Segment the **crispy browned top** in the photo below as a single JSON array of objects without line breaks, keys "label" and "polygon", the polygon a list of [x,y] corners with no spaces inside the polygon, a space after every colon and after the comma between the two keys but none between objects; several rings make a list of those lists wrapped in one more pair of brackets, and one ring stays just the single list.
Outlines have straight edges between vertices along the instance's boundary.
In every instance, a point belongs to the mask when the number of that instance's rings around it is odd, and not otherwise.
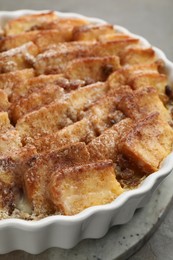
[{"label": "crispy browned top", "polygon": [[[7,22],[4,28],[4,34],[0,42],[0,209],[2,217],[19,217],[27,219],[36,219],[53,214],[74,215],[91,206],[109,203],[126,189],[135,188],[148,175],[158,170],[163,159],[171,152],[173,140],[172,119],[169,105],[173,96],[172,86],[169,85],[168,78],[164,73],[164,65],[163,61],[158,60],[153,49],[142,46],[139,40],[133,37],[117,31],[115,27],[109,24],[92,24],[85,20],[73,18],[59,18],[55,11],[42,14],[27,15]],[[23,205],[21,201],[26,201],[27,205]]]}]

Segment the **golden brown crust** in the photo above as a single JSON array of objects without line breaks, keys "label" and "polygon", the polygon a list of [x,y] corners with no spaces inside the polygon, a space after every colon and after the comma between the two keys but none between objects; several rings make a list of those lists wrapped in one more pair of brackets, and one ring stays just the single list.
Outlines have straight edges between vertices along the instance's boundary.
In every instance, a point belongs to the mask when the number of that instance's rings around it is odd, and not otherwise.
[{"label": "golden brown crust", "polygon": [[33,29],[34,26],[38,26],[46,22],[49,22],[54,20],[58,18],[57,17],[56,13],[51,11],[52,12],[43,13],[39,14],[35,14],[22,16],[16,19],[11,20],[7,22],[4,29],[5,29],[5,34],[8,35],[13,35],[21,33]]},{"label": "golden brown crust", "polygon": [[[43,75],[36,77],[34,77],[35,75],[25,80],[22,80],[18,83],[20,84],[15,84],[15,85],[12,92],[10,96],[10,101],[13,103],[17,103],[17,102],[20,98],[25,97],[30,94],[40,89],[48,84],[52,84],[56,82],[60,78],[62,78],[62,74],[58,74],[56,75]],[[22,70],[23,72],[27,70]]]},{"label": "golden brown crust", "polygon": [[57,30],[53,30],[48,29],[50,30],[36,31],[37,30],[33,31],[26,32],[16,35],[8,36],[1,40],[0,45],[0,52],[9,50],[13,48],[19,47],[21,45],[31,41],[38,47],[39,51],[40,52],[41,52],[48,47],[50,48],[51,45],[53,45],[66,41],[66,32]]},{"label": "golden brown crust", "polygon": [[85,25],[89,24],[89,22],[83,19],[79,18],[67,18],[63,17],[65,18],[58,18],[51,21],[46,21],[43,23],[33,28],[31,28],[32,30],[36,29],[41,30],[58,29],[59,29],[70,32],[69,31],[69,30],[71,31],[74,27],[79,26]]},{"label": "golden brown crust", "polygon": [[75,41],[95,41],[99,40],[101,35],[110,35],[115,34],[115,31],[112,25],[108,24],[100,25],[87,24],[89,25],[85,25],[78,27],[74,28],[73,31],[72,39]]},{"label": "golden brown crust", "polygon": [[27,114],[22,118],[18,120],[16,127],[20,133],[23,138],[27,136],[31,137],[35,137],[40,136],[44,134],[50,134],[60,129],[77,121],[80,117],[82,111],[86,111],[94,102],[100,98],[106,93],[107,89],[107,84],[99,82],[88,86],[84,88],[81,88],[71,92],[64,101],[56,102],[52,103],[49,105],[41,108],[37,111]]},{"label": "golden brown crust", "polygon": [[139,165],[139,166],[144,172],[151,173],[158,170],[159,167],[162,160],[170,153],[172,149],[173,137],[173,131],[169,124],[160,118],[158,113],[153,113],[138,122],[123,140],[120,144],[120,149],[122,153],[129,157]]},{"label": "golden brown crust", "polygon": [[4,211],[8,215],[12,214],[13,211],[16,206],[15,202],[19,191],[17,185],[16,187],[16,182],[14,174],[14,165],[13,160],[9,159],[11,158],[5,157],[7,158],[0,158],[0,211]]},{"label": "golden brown crust", "polygon": [[104,83],[108,77],[111,73],[120,68],[119,59],[117,56],[108,56],[106,57],[93,57],[76,59],[76,60],[70,62],[67,67],[66,70],[65,74],[68,78],[73,79],[79,79],[91,82],[103,81]]},{"label": "golden brown crust", "polygon": [[13,211],[16,205],[16,199],[19,193],[19,188],[16,183],[17,183],[16,177],[14,173],[14,170],[16,165],[15,161],[22,146],[20,137],[18,133],[10,123],[7,112],[0,112],[0,211],[4,210],[7,214],[12,214]]},{"label": "golden brown crust", "polygon": [[10,102],[8,101],[8,97],[6,93],[4,93],[6,92],[0,89],[0,111],[8,111],[8,110],[10,106]]},{"label": "golden brown crust", "polygon": [[[62,129],[52,134],[50,134],[30,140],[31,144],[35,144],[34,145],[39,153],[51,150],[58,149],[65,145],[77,142],[84,142],[87,144],[90,142],[105,130],[114,124],[118,123],[120,121],[124,118],[124,114],[116,109],[116,104],[114,98],[108,96],[107,98],[102,99],[94,105],[88,111],[86,117],[77,122],[65,127]],[[92,157],[96,158],[97,156]]]},{"label": "golden brown crust", "polygon": [[121,101],[118,105],[118,108],[127,116],[133,119],[137,119],[144,115],[147,115],[153,112],[159,112],[160,116],[164,121],[171,122],[171,116],[170,114],[160,99],[156,89],[148,87],[144,88],[141,88],[125,95],[124,96]]},{"label": "golden brown crust", "polygon": [[118,161],[117,160],[118,150],[118,145],[121,141],[122,135],[126,133],[130,129],[131,129],[132,122],[133,121],[128,118],[122,120],[110,128],[106,130],[99,136],[95,138],[89,143],[87,147],[90,154],[92,161],[97,160],[110,159],[114,162]]},{"label": "golden brown crust", "polygon": [[43,106],[46,105],[50,104],[51,102],[55,102],[60,100],[63,98],[64,94],[64,93],[63,89],[56,85],[53,85],[49,84],[51,85],[46,85],[38,91],[36,91],[33,93],[32,93],[26,97],[21,98],[16,102],[12,104],[9,110],[10,110],[10,115],[12,122],[16,123],[19,118],[30,112],[37,110]]},{"label": "golden brown crust", "polygon": [[52,151],[52,152],[41,155],[37,155],[30,158],[26,163],[24,167],[24,180],[25,190],[27,197],[32,204],[35,213],[37,214],[49,212],[52,212],[52,205],[49,203],[47,195],[45,191],[45,188],[48,184],[50,180],[52,172],[56,171],[58,169],[70,167],[74,165],[78,165],[86,163],[89,161],[89,154],[84,143],[75,143],[75,144],[65,147],[59,150]]},{"label": "golden brown crust", "polygon": [[[108,83],[110,86],[110,87],[123,85],[127,84],[131,85],[131,80],[132,82],[133,78],[140,76],[145,78],[145,75],[152,76],[153,74],[156,75],[160,76],[159,71],[159,66],[155,61],[154,63],[134,65],[131,65],[123,67],[111,74],[108,79]],[[149,84],[145,84],[144,87],[147,85],[151,85]]]},{"label": "golden brown crust", "polygon": [[90,57],[96,57],[115,56],[120,55],[123,49],[129,46],[133,46],[138,44],[140,40],[132,38],[123,39],[105,42],[88,42],[90,41],[84,42],[70,42],[60,43],[54,47],[50,48],[46,50],[42,53],[37,56],[34,66],[38,74],[41,74],[64,73],[69,62],[75,59]]},{"label": "golden brown crust", "polygon": [[15,89],[18,85],[22,84],[30,78],[34,77],[34,71],[31,67],[30,69],[19,70],[12,72],[0,74],[0,89],[2,89],[8,96],[12,96],[11,95]]},{"label": "golden brown crust", "polygon": [[110,202],[123,192],[123,190],[118,182],[116,181],[115,176],[113,164],[111,161],[102,161],[94,163],[73,167],[66,169],[59,170],[54,173],[49,187],[50,198],[54,205],[55,209],[61,212],[65,215],[74,215],[91,206],[100,205],[100,203],[105,204]]},{"label": "golden brown crust", "polygon": [[121,54],[121,64],[124,65],[129,65],[144,64],[148,64],[154,62],[155,60],[156,59],[154,50],[151,48],[141,49],[143,48],[134,48],[130,47],[132,48],[128,48],[123,52]]},{"label": "golden brown crust", "polygon": [[27,68],[31,68],[34,60],[34,55],[35,57],[38,53],[38,49],[36,45],[31,42],[29,42],[25,44],[16,48],[9,50],[5,52],[0,53],[0,73],[5,73],[13,71],[20,70]]}]

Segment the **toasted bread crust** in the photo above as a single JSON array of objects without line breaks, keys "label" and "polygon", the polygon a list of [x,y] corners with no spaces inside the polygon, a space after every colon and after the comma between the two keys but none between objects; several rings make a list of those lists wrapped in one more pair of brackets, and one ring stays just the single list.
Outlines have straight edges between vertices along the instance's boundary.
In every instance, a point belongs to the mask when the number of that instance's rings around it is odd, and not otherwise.
[{"label": "toasted bread crust", "polygon": [[139,121],[123,140],[120,144],[120,148],[122,152],[133,160],[138,163],[141,168],[148,173],[153,173],[151,172],[157,171],[162,160],[171,152],[172,148],[173,134],[172,136],[173,131],[171,127],[164,121],[160,118],[158,113],[154,113]]},{"label": "toasted bread crust", "polygon": [[111,161],[100,161],[100,162],[78,166],[58,171],[54,173],[50,184],[49,185],[50,198],[53,203],[56,210],[61,211],[65,215],[74,215],[91,206],[99,205],[101,201],[105,204],[110,202],[117,197],[117,195],[121,194],[123,190],[120,185],[116,180],[113,165]]},{"label": "toasted bread crust", "polygon": [[24,137],[28,136],[32,137],[40,135],[53,133],[53,132],[63,128],[64,127],[71,124],[76,121],[80,118],[81,111],[87,110],[87,108],[91,106],[96,100],[100,98],[106,93],[107,87],[106,83],[99,83],[90,85],[87,87],[79,89],[71,93],[65,100],[66,101],[56,102],[52,103],[46,107],[43,107],[37,111],[30,113],[26,115],[22,118],[18,120],[16,127],[22,136]]},{"label": "toasted bread crust", "polygon": [[31,67],[31,69],[17,70],[17,71],[1,74],[0,75],[0,89],[1,89],[10,97],[12,93],[18,85],[22,83],[22,84],[28,79],[34,77],[34,71]]},{"label": "toasted bread crust", "polygon": [[66,70],[66,76],[71,79],[78,79],[85,80],[91,82],[101,81],[105,81],[112,72],[120,68],[119,59],[117,56],[108,56],[106,57],[102,57],[98,58],[94,57],[84,58],[77,59],[69,63]]},{"label": "toasted bread crust", "polygon": [[19,18],[12,20],[9,21],[6,25],[4,29],[5,29],[5,34],[8,35],[13,35],[21,33],[26,31],[31,30],[36,26],[43,24],[43,23],[52,21],[58,18],[55,12],[47,12],[47,13],[27,15],[19,17]]},{"label": "toasted bread crust", "polygon": [[96,57],[115,56],[120,55],[123,49],[129,46],[137,45],[139,43],[139,39],[129,38],[127,39],[121,39],[116,41],[100,42],[71,42],[61,43],[49,49],[44,51],[44,52],[37,56],[34,66],[38,74],[43,74],[61,73],[65,71],[67,66],[69,62],[75,59],[91,57]]},{"label": "toasted bread crust", "polygon": [[13,71],[20,70],[27,68],[31,68],[34,58],[38,53],[38,49],[36,45],[31,42],[29,42],[25,44],[16,48],[9,50],[5,52],[0,53],[0,73],[5,73]]},{"label": "toasted bread crust", "polygon": [[19,118],[30,112],[37,110],[43,106],[46,105],[51,104],[49,103],[58,101],[63,98],[64,94],[64,93],[63,89],[56,85],[50,85],[47,85],[40,90],[41,91],[36,91],[28,96],[26,99],[26,97],[22,98],[10,106],[10,116],[12,120],[12,122],[16,123]]},{"label": "toasted bread crust", "polygon": [[78,27],[74,28],[73,30],[73,34],[72,39],[75,41],[95,41],[100,39],[100,35],[104,34],[105,35],[115,34],[115,31],[112,25],[108,24],[100,25],[92,25],[88,24],[90,25],[85,25]]},{"label": "toasted bread crust", "polygon": [[35,213],[38,214],[42,213],[46,214],[48,212],[52,212],[53,209],[51,204],[49,202],[48,196],[45,192],[44,187],[49,183],[52,172],[56,171],[58,169],[70,167],[74,165],[78,165],[89,162],[89,154],[84,144],[85,143],[76,143],[76,144],[62,148],[63,149],[53,151],[50,153],[42,155],[37,155],[32,158],[32,157],[26,162],[26,166],[24,168],[24,180],[25,190],[27,197],[32,204]]},{"label": "toasted bread crust", "polygon": [[127,65],[144,64],[148,64],[154,62],[155,60],[156,59],[154,50],[151,48],[144,49],[140,48],[126,48],[128,49],[121,53],[121,64],[123,65]]}]

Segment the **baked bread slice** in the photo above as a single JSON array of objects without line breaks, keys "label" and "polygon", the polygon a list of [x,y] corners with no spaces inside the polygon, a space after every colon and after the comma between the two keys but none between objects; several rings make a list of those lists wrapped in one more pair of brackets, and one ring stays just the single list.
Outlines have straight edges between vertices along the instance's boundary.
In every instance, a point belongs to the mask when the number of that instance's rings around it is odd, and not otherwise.
[{"label": "baked bread slice", "polygon": [[46,85],[38,91],[36,91],[33,93],[32,93],[26,97],[21,98],[11,105],[10,110],[12,112],[9,112],[12,120],[12,122],[16,123],[19,118],[30,112],[37,110],[43,106],[45,105],[49,105],[51,102],[55,102],[60,100],[63,98],[64,94],[64,92],[62,88],[57,85]]},{"label": "baked bread slice", "polygon": [[31,113],[27,114],[18,121],[16,127],[20,133],[22,137],[30,136],[34,138],[40,135],[52,133],[66,126],[71,124],[76,121],[80,118],[81,112],[88,109],[96,100],[100,98],[106,93],[107,89],[107,85],[104,83],[99,83],[90,85],[84,88],[78,89],[75,91],[70,93],[68,97],[63,101],[58,102],[54,102],[49,105]]},{"label": "baked bread slice", "polygon": [[104,131],[100,135],[89,142],[87,146],[88,150],[93,161],[96,160],[110,159],[114,162],[117,162],[117,157],[119,153],[119,144],[124,133],[125,136],[127,132],[131,130],[133,125],[133,121],[128,118],[126,118],[121,120],[121,121],[109,128]]},{"label": "baked bread slice", "polygon": [[22,146],[20,137],[18,133],[10,123],[7,112],[0,112],[0,214],[2,218],[6,218],[12,213],[16,206],[16,201],[20,193],[19,188],[17,184],[17,176],[15,176],[14,170],[16,165],[15,161],[20,150]]},{"label": "baked bread slice", "polygon": [[8,97],[6,93],[2,90],[0,88],[0,112],[3,111],[8,111],[8,110],[10,106],[10,102],[8,101]]},{"label": "baked bread slice", "polygon": [[137,65],[133,65],[121,68],[122,69],[117,70],[109,76],[108,80],[107,80],[109,85],[113,88],[118,87],[122,85],[127,85],[131,86],[131,88],[135,90],[136,89],[150,87],[154,87],[157,89],[159,96],[165,104],[168,100],[165,94],[165,88],[168,84],[168,80],[165,74],[160,73],[159,70],[159,63],[150,63],[152,64]]},{"label": "baked bread slice", "polygon": [[129,65],[144,64],[148,64],[154,62],[156,59],[154,50],[151,48],[143,48],[131,47],[129,48],[128,48],[121,53],[121,64],[124,65]]},{"label": "baked bread slice", "polygon": [[32,42],[38,47],[39,51],[43,51],[45,49],[50,45],[57,44],[60,42],[64,42],[66,39],[64,34],[59,32],[58,30],[47,30],[39,31],[36,30],[32,31],[26,32],[16,35],[9,36],[3,39],[2,40],[0,44],[0,51],[6,51],[20,46],[26,43],[31,41]]},{"label": "baked bread slice", "polygon": [[50,199],[53,203],[55,210],[61,212],[65,215],[73,215],[78,213],[89,207],[98,205],[103,204],[109,203],[113,200],[124,191],[116,180],[114,167],[112,161],[99,161],[99,162],[87,164],[84,164],[80,166],[71,167],[59,170],[56,172],[54,172],[49,186],[49,195]]},{"label": "baked bread slice", "polygon": [[31,42],[29,42],[25,44],[16,48],[9,50],[5,52],[0,53],[0,73],[5,73],[13,71],[20,70],[27,68],[31,68],[34,60],[34,55],[35,57],[38,53],[38,49],[36,45]]},{"label": "baked bread slice", "polygon": [[[45,85],[54,83],[60,78],[62,78],[62,74],[58,74],[56,75],[43,75],[36,77],[33,75],[29,78],[19,81],[19,83],[15,85],[12,92],[10,96],[10,101],[13,103],[17,103],[18,101],[21,97],[25,97],[30,94],[36,90],[38,90],[45,86]],[[21,70],[24,71],[26,70]]]},{"label": "baked bread slice", "polygon": [[156,89],[149,87],[145,87],[147,88],[141,88],[137,90],[129,92],[128,94],[125,94],[121,101],[120,103],[119,101],[118,107],[125,115],[133,119],[137,119],[141,117],[145,114],[146,115],[151,113],[152,112],[159,112],[160,117],[165,121],[171,123],[172,119],[170,114],[160,99]]},{"label": "baked bread slice", "polygon": [[20,85],[21,82],[22,86],[27,79],[34,77],[34,71],[31,67],[30,69],[18,70],[7,73],[0,74],[0,89],[1,89],[10,97],[17,86]]},{"label": "baked bread slice", "polygon": [[[120,111],[116,110],[114,98],[108,97],[105,99],[107,100],[103,99],[98,102],[88,111],[88,115],[84,118],[54,133],[45,135],[45,136],[35,138],[28,140],[32,145],[33,143],[37,150],[40,153],[51,150],[58,149],[65,145],[77,142],[85,142],[86,144],[90,142],[108,128],[122,120],[126,116]],[[96,156],[92,158],[98,158]]]},{"label": "baked bread slice", "polygon": [[78,88],[86,85],[85,81],[79,80],[72,80],[65,78],[63,74],[56,74],[50,75],[52,74],[49,75],[42,75],[35,77],[34,78],[34,74],[32,78],[31,78],[27,80],[19,82],[19,84],[15,84],[15,88],[13,88],[13,91],[10,96],[10,100],[13,104],[18,102],[19,99],[24,97],[25,98],[30,95],[34,93],[32,92],[42,91],[42,88],[46,87],[48,85],[52,84],[57,85],[62,88],[63,88],[65,92],[69,92]]},{"label": "baked bread slice", "polygon": [[120,68],[119,60],[117,56],[106,56],[104,57],[94,57],[82,58],[71,61],[68,65],[66,69],[65,76],[66,74],[67,78],[74,79],[79,79],[90,82],[105,81],[106,81],[109,75],[116,70]]},{"label": "baked bread slice", "polygon": [[50,22],[58,18],[55,12],[47,12],[45,13],[39,14],[35,14],[22,16],[18,18],[11,20],[7,22],[4,29],[6,35],[14,35],[19,34],[26,31],[32,30],[35,26],[39,26],[44,23]]},{"label": "baked bread slice", "polygon": [[38,55],[34,64],[34,68],[36,69],[37,74],[51,74],[64,73],[69,62],[79,58],[95,57],[116,56],[120,54],[125,47],[131,46],[138,45],[139,40],[134,38],[129,38],[127,39],[123,39],[105,42],[88,42],[90,41],[85,42],[81,41],[77,42],[72,42],[60,43],[53,47],[46,50]]},{"label": "baked bread slice", "polygon": [[136,163],[142,170],[148,174],[158,170],[163,159],[170,153],[172,149],[173,135],[173,131],[169,124],[160,118],[159,113],[153,113],[144,118],[137,122],[137,123],[133,128],[127,135],[127,136],[122,139],[119,147],[123,154],[128,157]]},{"label": "baked bread slice", "polygon": [[0,112],[0,157],[4,158],[5,157],[11,157],[14,159],[17,155],[18,152],[22,146],[21,139],[21,138],[18,132],[10,123],[9,117],[7,112]]},{"label": "baked bread slice", "polygon": [[16,179],[15,181],[14,173],[13,168],[14,170],[14,164],[12,160],[10,158],[6,157],[7,158],[0,158],[0,215],[1,219],[3,218],[7,218],[11,215],[13,211],[16,207],[16,202],[20,192],[16,184]]},{"label": "baked bread slice", "polygon": [[96,41],[100,40],[100,36],[103,35],[115,35],[115,31],[112,25],[108,24],[98,25],[89,24],[87,25],[79,26],[73,29],[73,34],[72,39],[75,41]]},{"label": "baked bread slice", "polygon": [[23,170],[24,190],[27,197],[33,209],[35,214],[42,214],[46,215],[54,212],[53,205],[50,203],[48,193],[47,187],[49,182],[50,182],[52,173],[57,170],[75,166],[76,165],[81,165],[89,161],[89,154],[84,143],[75,143],[75,144],[67,146],[61,149],[52,151],[41,155],[36,155],[30,158],[23,166]]},{"label": "baked bread slice", "polygon": [[[132,86],[134,90],[135,89],[142,87],[151,86],[155,86],[155,84],[159,83],[159,79],[161,82],[161,84],[167,84],[167,78],[165,74],[161,74],[159,71],[159,63],[155,62],[154,63],[138,65],[131,65],[123,67],[111,74],[108,79],[108,83],[111,87],[117,85],[117,86],[124,85],[126,84]],[[164,92],[164,86],[160,87],[157,87],[159,92]],[[136,84],[135,81],[139,81]],[[156,80],[157,81],[152,81],[152,80]]]}]

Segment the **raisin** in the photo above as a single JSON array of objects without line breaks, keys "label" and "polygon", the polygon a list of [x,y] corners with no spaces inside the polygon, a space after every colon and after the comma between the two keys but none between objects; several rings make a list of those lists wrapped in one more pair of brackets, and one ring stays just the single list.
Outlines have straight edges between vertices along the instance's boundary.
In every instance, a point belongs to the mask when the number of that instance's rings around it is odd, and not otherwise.
[{"label": "raisin", "polygon": [[171,99],[173,99],[173,89],[168,85],[166,85],[165,90],[165,94]]},{"label": "raisin", "polygon": [[107,64],[103,66],[102,71],[104,79],[106,80],[108,77],[113,71],[113,66],[109,64]]}]

